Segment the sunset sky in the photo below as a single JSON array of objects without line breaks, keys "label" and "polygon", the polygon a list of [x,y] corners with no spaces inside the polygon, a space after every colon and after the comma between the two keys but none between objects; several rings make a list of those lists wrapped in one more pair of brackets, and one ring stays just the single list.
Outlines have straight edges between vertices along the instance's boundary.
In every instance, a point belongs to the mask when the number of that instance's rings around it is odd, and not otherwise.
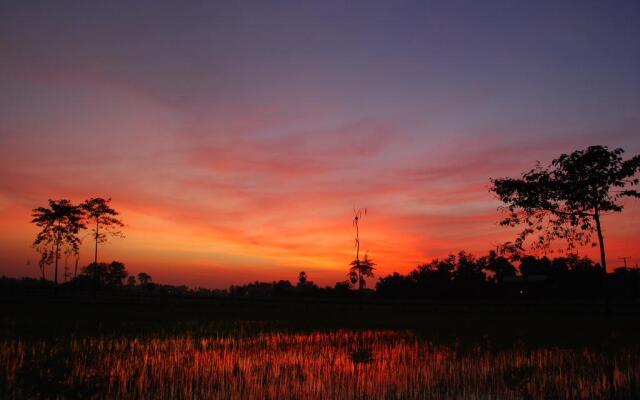
[{"label": "sunset sky", "polygon": [[[368,213],[361,225],[361,245],[378,264],[377,274],[405,272],[419,264],[461,249],[480,254],[513,237],[515,232],[499,226],[498,202],[488,191],[490,177],[515,176],[540,161],[547,162],[562,153],[597,144],[624,148],[628,157],[640,151],[640,1],[626,1],[156,1],[3,1],[0,5],[0,276],[37,276],[37,254],[30,246],[37,229],[29,223],[32,208],[46,204],[48,198],[69,198],[78,202],[93,196],[111,197],[126,224],[124,239],[114,239],[101,252],[101,261],[120,260],[133,272],[147,271],[156,281],[217,288],[253,280],[294,279],[304,269],[312,280],[323,285],[346,279],[347,265],[354,256],[353,207],[367,207]],[[631,201],[623,214],[604,217],[605,235],[610,264],[615,267],[625,255],[640,263],[640,201]],[[91,261],[90,243],[81,251],[81,264]],[[587,247],[580,254],[596,255]]]}]

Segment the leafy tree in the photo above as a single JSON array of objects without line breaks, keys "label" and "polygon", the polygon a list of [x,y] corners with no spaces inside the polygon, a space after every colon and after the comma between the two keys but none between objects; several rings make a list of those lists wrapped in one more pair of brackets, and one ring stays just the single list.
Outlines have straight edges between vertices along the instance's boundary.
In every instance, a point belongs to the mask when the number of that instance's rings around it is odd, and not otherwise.
[{"label": "leafy tree", "polygon": [[623,150],[619,148],[610,151],[606,146],[591,146],[585,150],[575,151],[570,154],[563,154],[546,167],[538,165],[518,178],[508,178],[492,179],[492,190],[505,205],[504,209],[510,214],[500,223],[505,226],[525,226],[514,243],[515,249],[522,250],[526,239],[533,234],[537,234],[537,240],[533,243],[536,248],[549,248],[551,242],[556,239],[565,239],[570,250],[577,245],[596,244],[592,237],[595,231],[600,251],[601,267],[606,273],[606,262],[605,247],[601,220],[603,215],[623,211],[623,205],[618,201],[624,197],[640,197],[640,193],[633,188],[640,182],[636,176],[640,168],[640,154],[628,160],[622,158]]},{"label": "leafy tree", "polygon": [[364,259],[362,260],[356,259],[350,263],[351,266],[349,272],[349,276],[350,280],[353,285],[358,284],[359,290],[362,291],[366,285],[366,278],[374,276],[373,271],[376,264],[365,254]]},{"label": "leafy tree", "polygon": [[142,286],[146,286],[150,284],[152,281],[152,277],[148,274],[144,272],[140,272],[137,276],[139,284]]},{"label": "leafy tree", "polygon": [[384,298],[399,298],[406,297],[411,295],[415,286],[415,282],[410,277],[402,275],[396,272],[380,279],[379,280],[376,285],[376,290],[379,295]]},{"label": "leafy tree", "polygon": [[318,291],[318,286],[314,282],[309,280],[307,273],[303,271],[299,273],[297,285],[298,291],[304,294],[311,294]]},{"label": "leafy tree", "polygon": [[461,250],[457,256],[455,272],[453,274],[452,287],[457,297],[465,298],[479,295],[484,288],[486,281],[486,276],[482,270],[482,266],[474,256]]},{"label": "leafy tree", "polygon": [[299,287],[303,287],[306,286],[308,280],[307,275],[305,271],[301,271],[299,274],[298,282],[297,286]]},{"label": "leafy tree", "polygon": [[456,260],[454,255],[451,255],[444,260],[434,259],[429,264],[420,265],[409,274],[416,283],[419,297],[440,297],[449,291],[454,271],[456,267]]},{"label": "leafy tree", "polygon": [[495,274],[494,277],[495,282],[501,282],[505,277],[514,276],[516,275],[516,269],[508,259],[503,256],[499,255],[494,251],[492,249],[487,256],[484,256],[479,259],[479,264],[486,270],[491,271]]},{"label": "leafy tree", "polygon": [[127,286],[132,288],[136,286],[136,280],[135,276],[132,275],[127,278],[127,282],[126,284]]},{"label": "leafy tree", "polygon": [[125,267],[123,263],[117,261],[113,261],[108,265],[106,277],[106,282],[108,286],[119,287],[123,285],[123,281],[127,278],[128,274]]},{"label": "leafy tree", "polygon": [[467,282],[484,282],[485,276],[482,270],[482,264],[478,262],[474,256],[464,251],[459,251],[457,259],[457,267],[454,276],[454,281]]},{"label": "leafy tree", "polygon": [[85,201],[81,206],[86,214],[87,222],[92,225],[93,237],[95,241],[94,263],[98,263],[98,245],[107,243],[109,236],[114,236],[123,237],[123,233],[118,229],[124,226],[123,222],[118,217],[119,213],[110,206],[111,199],[97,198],[92,198]]},{"label": "leafy tree", "polygon": [[274,283],[273,288],[273,292],[275,296],[285,296],[289,295],[294,292],[294,288],[290,281],[286,280],[281,280],[276,283]]},{"label": "leafy tree", "polygon": [[106,285],[106,278],[107,274],[108,264],[104,263],[91,263],[82,269],[81,275],[83,279],[88,280],[91,278],[93,278],[95,285],[98,286],[98,285],[102,286]]},{"label": "leafy tree", "polygon": [[79,250],[79,246],[81,241],[78,235],[79,230],[86,228],[82,220],[83,212],[81,208],[73,204],[68,199],[54,200],[49,199],[49,207],[40,207],[33,209],[32,216],[32,222],[41,229],[33,243],[33,247],[40,251],[41,257],[41,267],[44,271],[44,265],[51,262],[51,256],[55,264],[54,283],[58,284],[58,267],[61,249],[67,246],[76,254]]},{"label": "leafy tree", "polygon": [[[109,263],[93,263],[85,267],[82,272],[83,278],[88,278],[93,277],[93,278],[97,284],[108,287],[118,287],[122,286],[124,281],[129,275],[123,263],[116,261]],[[135,277],[134,282],[135,284]]]},{"label": "leafy tree", "polygon": [[348,295],[350,292],[350,282],[348,281],[342,281],[340,282],[336,282],[333,289],[335,293],[339,295],[344,296]]},{"label": "leafy tree", "polygon": [[548,275],[551,269],[552,263],[547,257],[537,258],[533,256],[527,256],[522,258],[519,268],[521,273],[523,276],[544,275]]}]

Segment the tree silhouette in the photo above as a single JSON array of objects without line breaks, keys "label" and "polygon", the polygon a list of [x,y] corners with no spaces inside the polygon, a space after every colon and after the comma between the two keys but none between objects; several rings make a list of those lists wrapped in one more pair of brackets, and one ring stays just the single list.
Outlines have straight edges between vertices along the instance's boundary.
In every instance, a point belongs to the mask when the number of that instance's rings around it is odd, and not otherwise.
[{"label": "tree silhouette", "polygon": [[515,249],[522,250],[526,239],[533,234],[537,234],[537,240],[533,243],[536,248],[548,248],[554,239],[566,239],[569,248],[590,243],[597,245],[592,239],[593,232],[597,233],[597,244],[599,245],[602,271],[606,272],[606,258],[601,219],[604,214],[615,212],[622,212],[623,206],[617,201],[624,197],[640,197],[640,192],[632,188],[639,183],[639,179],[635,177],[640,169],[640,155],[627,160],[622,159],[623,150],[619,148],[610,151],[606,146],[591,146],[585,150],[575,151],[570,154],[563,154],[546,167],[539,166],[523,174],[520,179],[508,178],[492,179],[491,189],[506,206],[502,208],[510,214],[500,223],[504,226],[524,225],[524,229],[517,237],[514,244]]},{"label": "tree silhouette", "polygon": [[443,297],[450,289],[453,273],[456,267],[456,259],[454,255],[450,255],[444,259],[434,259],[430,262],[419,266],[408,274],[416,284],[417,292],[423,297]]},{"label": "tree silhouette", "polygon": [[[54,200],[49,199],[49,207],[40,207],[33,209],[32,216],[32,222],[41,229],[33,243],[34,248],[41,251],[42,258],[40,262],[45,262],[49,261],[52,255],[55,264],[54,281],[57,286],[58,281],[58,267],[61,248],[67,246],[73,251],[77,253],[81,241],[78,235],[79,230],[85,228],[85,226],[82,221],[83,211],[79,206],[73,205],[68,199]],[[52,251],[48,255],[42,252]]]},{"label": "tree silhouette", "polygon": [[139,284],[142,286],[146,286],[152,282],[152,277],[148,274],[144,272],[140,272],[137,276]]},{"label": "tree silhouette", "polygon": [[306,286],[308,280],[307,275],[305,271],[301,271],[299,274],[297,286],[302,288]]},{"label": "tree silhouette", "polygon": [[125,226],[118,217],[119,213],[110,206],[111,199],[97,198],[91,198],[83,203],[81,207],[85,211],[87,220],[92,226],[93,235],[95,242],[94,263],[98,263],[98,243],[107,243],[109,236],[117,236],[121,237],[124,235],[117,229]]},{"label": "tree silhouette", "polygon": [[38,266],[41,274],[41,279],[44,280],[46,279],[46,266],[50,265],[54,262],[55,254],[54,248],[50,242],[44,242],[34,245],[36,252],[41,256],[38,262]]},{"label": "tree silhouette", "polygon": [[357,283],[360,291],[362,291],[366,285],[366,278],[374,276],[373,272],[375,264],[371,259],[369,259],[367,254],[365,254],[364,259],[360,261],[358,258],[350,263],[351,266],[349,272],[349,276],[351,283],[355,285]]},{"label": "tree silhouette", "polygon": [[516,275],[516,268],[512,265],[510,261],[503,256],[499,255],[493,250],[486,256],[481,257],[478,261],[482,268],[486,270],[494,272],[494,281],[499,283],[502,282],[505,277],[511,277]]},{"label": "tree silhouette", "polygon": [[106,282],[108,286],[118,287],[122,286],[124,281],[127,277],[128,273],[123,263],[116,261],[112,261],[109,265],[107,269]]},{"label": "tree silhouette", "polygon": [[360,221],[367,213],[367,208],[354,210],[354,216],[352,223],[355,229],[355,240],[356,258],[350,263],[350,267],[348,275],[351,282],[354,286],[357,282],[361,293],[366,285],[365,277],[373,277],[373,272],[375,264],[366,254],[364,260],[360,260],[359,256],[360,250],[359,225]]},{"label": "tree silhouette", "polygon": [[113,261],[110,263],[92,263],[83,268],[82,275],[84,278],[93,279],[96,284],[107,287],[119,287],[123,286],[124,281],[129,275],[123,263],[117,261]]},{"label": "tree silhouette", "polygon": [[352,221],[352,225],[354,226],[356,233],[355,241],[356,255],[356,260],[359,260],[360,243],[359,236],[359,222],[365,215],[366,217],[367,210],[365,207],[364,209],[360,209],[354,210],[354,217]]},{"label": "tree silhouette", "polygon": [[413,296],[415,291],[414,289],[416,284],[411,276],[405,276],[395,272],[394,273],[385,277],[381,277],[376,284],[376,290],[379,295],[384,298],[400,298]]}]

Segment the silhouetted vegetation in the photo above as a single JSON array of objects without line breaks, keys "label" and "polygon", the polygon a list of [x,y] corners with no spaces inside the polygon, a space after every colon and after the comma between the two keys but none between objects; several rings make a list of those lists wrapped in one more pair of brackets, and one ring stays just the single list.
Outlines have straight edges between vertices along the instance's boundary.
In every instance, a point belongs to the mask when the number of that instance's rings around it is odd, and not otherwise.
[{"label": "silhouetted vegetation", "polygon": [[[59,291],[66,295],[85,297],[93,294],[97,290],[101,295],[116,296],[155,296],[220,297],[228,296],[228,291],[202,288],[190,288],[185,285],[173,285],[153,283],[152,276],[142,271],[136,276],[130,275],[123,263],[116,261],[109,263],[93,263],[83,268],[77,277],[58,285]],[[55,287],[55,283],[47,280],[30,278],[13,279],[5,277],[0,277],[0,289],[2,293],[19,295],[30,294],[43,294],[50,293],[49,289]]]},{"label": "silhouetted vegetation", "polygon": [[372,260],[368,258],[368,254],[365,254],[364,260],[360,260],[360,229],[359,224],[362,219],[367,213],[367,208],[354,210],[354,216],[352,223],[355,229],[355,240],[356,258],[351,262],[348,274],[350,283],[353,285],[357,285],[360,292],[362,293],[366,286],[366,279],[374,276],[373,272],[375,264]]},{"label": "silhouetted vegetation", "polygon": [[575,151],[570,154],[563,154],[545,168],[539,164],[533,169],[523,174],[520,179],[506,178],[492,180],[492,189],[506,205],[505,209],[509,214],[501,223],[506,226],[525,226],[512,245],[510,250],[523,251],[525,241],[531,234],[538,234],[533,247],[548,249],[553,239],[565,239],[570,250],[578,245],[596,244],[591,236],[595,231],[600,251],[600,263],[602,270],[606,272],[606,260],[601,218],[606,213],[621,212],[624,206],[618,201],[625,197],[640,197],[640,192],[632,188],[640,182],[636,175],[640,169],[640,155],[627,160],[622,159],[623,149],[619,148],[610,151],[606,146],[591,146],[585,150]]},{"label": "silhouetted vegetation", "polygon": [[[77,272],[80,246],[83,242],[78,233],[89,225],[95,242],[94,265],[98,265],[98,244],[107,242],[109,236],[123,236],[118,228],[125,226],[118,217],[118,212],[110,206],[111,199],[92,198],[79,205],[75,205],[69,199],[49,200],[49,206],[35,208],[32,214],[33,218],[31,222],[41,229],[32,245],[40,255],[39,266],[42,279],[46,279],[46,266],[55,264],[54,283],[58,285],[58,265],[62,252],[65,256],[65,282],[70,276],[67,270],[67,260],[70,255],[75,256],[75,265],[74,278],[77,277]],[[97,286],[99,277],[95,275],[94,279]],[[92,270],[97,273],[99,266]]]},{"label": "silhouetted vegetation", "polygon": [[77,234],[80,230],[85,228],[83,221],[83,210],[78,206],[74,205],[67,199],[60,200],[49,200],[49,207],[39,207],[33,210],[33,218],[31,222],[41,229],[38,233],[33,243],[34,248],[41,254],[39,265],[43,279],[45,279],[45,266],[55,263],[54,278],[54,283],[58,284],[58,267],[62,248],[66,248],[77,255],[81,241]]},{"label": "silhouetted vegetation", "polygon": [[[527,256],[522,256],[517,267],[504,257],[491,252],[486,256],[477,258],[464,252],[442,259],[435,259],[429,263],[418,267],[406,275],[395,273],[379,279],[376,287],[378,296],[382,298],[423,299],[512,299],[558,300],[565,299],[599,299],[603,297],[601,267],[590,259],[573,255],[555,258]],[[638,297],[640,286],[640,269],[618,268],[614,272],[606,275],[605,286],[606,292],[616,298],[634,299]]]},{"label": "silhouetted vegetation", "polygon": [[[355,258],[349,265],[347,280],[336,282],[334,286],[320,287],[313,282],[305,271],[300,272],[296,284],[284,280],[233,285],[227,290],[211,290],[158,284],[145,272],[130,276],[123,263],[115,261],[108,263],[98,263],[98,246],[112,236],[123,236],[119,229],[124,226],[117,211],[110,206],[111,199],[92,198],[76,206],[68,200],[49,200],[49,206],[33,209],[33,222],[41,229],[32,245],[41,255],[39,264],[41,280],[3,280],[4,287],[48,287],[52,284],[46,281],[46,265],[55,264],[54,285],[58,285],[58,265],[61,254],[65,254],[65,287],[74,293],[85,293],[93,285],[93,289],[112,294],[207,296],[238,298],[348,298],[359,292],[359,298],[419,300],[517,300],[521,299],[550,300],[573,299],[637,299],[640,285],[638,269],[624,267],[607,274],[601,217],[606,213],[623,211],[623,206],[618,202],[624,197],[640,198],[640,193],[633,188],[639,183],[640,155],[627,160],[622,159],[623,149],[610,150],[603,146],[593,146],[584,150],[563,154],[546,167],[539,165],[517,179],[509,178],[493,179],[491,190],[507,205],[503,208],[510,214],[501,223],[509,226],[524,225],[523,229],[514,242],[480,257],[461,251],[456,254],[418,266],[406,274],[395,273],[379,278],[374,290],[366,288],[367,279],[374,277],[375,264],[367,253],[361,258],[360,224],[367,213],[367,208],[355,209],[352,224],[355,230]],[[596,234],[601,256],[600,263],[575,255],[551,258],[525,255],[525,242],[528,237],[537,233],[534,249],[549,251],[553,239],[565,239],[569,251],[589,243],[596,245],[591,234]],[[77,274],[80,239],[79,232],[88,225],[94,242],[94,261]],[[76,265],[73,279],[68,280],[67,257],[75,254]]]},{"label": "silhouetted vegetation", "polygon": [[[119,294],[246,298],[251,299],[282,298],[298,298],[329,299],[364,297],[372,300],[381,299],[468,301],[480,300],[505,301],[534,300],[602,300],[606,295],[614,299],[637,299],[640,295],[640,269],[623,267],[617,268],[603,277],[600,266],[589,258],[572,255],[552,258],[521,255],[519,261],[513,262],[493,250],[480,258],[462,251],[457,254],[423,264],[404,274],[396,272],[379,278],[375,286],[375,290],[354,288],[349,281],[336,282],[333,286],[320,287],[303,271],[299,273],[297,283],[286,280],[266,282],[257,281],[242,285],[232,285],[228,290],[193,288],[155,283],[149,274],[142,272],[131,276],[123,263],[116,261],[109,263],[92,263],[82,269],[78,276],[62,284],[59,288],[69,294],[87,294],[96,289],[105,294],[115,295]],[[14,291],[52,288],[55,283],[41,279],[25,278],[20,280],[3,278],[1,286]]]},{"label": "silhouetted vegetation", "polygon": [[110,206],[111,199],[97,198],[92,198],[82,203],[81,207],[84,213],[88,225],[92,226],[92,235],[95,242],[94,263],[98,264],[98,244],[107,242],[109,236],[117,236],[121,237],[124,235],[117,229],[125,226],[118,217],[119,213]]}]

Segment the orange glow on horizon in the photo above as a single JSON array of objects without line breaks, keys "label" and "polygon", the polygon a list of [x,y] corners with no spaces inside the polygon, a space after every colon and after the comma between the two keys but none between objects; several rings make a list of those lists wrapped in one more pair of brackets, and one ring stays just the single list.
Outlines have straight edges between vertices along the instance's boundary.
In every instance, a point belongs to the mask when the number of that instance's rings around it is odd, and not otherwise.
[{"label": "orange glow on horizon", "polygon": [[[113,206],[119,209],[126,224],[124,239],[114,239],[100,248],[100,260],[122,260],[132,272],[147,271],[159,282],[206,287],[224,287],[256,280],[269,281],[283,279],[295,280],[298,272],[303,270],[319,285],[329,285],[346,279],[347,264],[354,258],[353,237],[349,209],[325,218],[308,214],[299,220],[291,219],[277,223],[257,220],[251,225],[252,212],[245,216],[248,225],[240,227],[229,224],[214,225],[207,219],[188,214],[174,213],[168,209],[150,207],[146,212],[140,205],[114,201]],[[380,212],[373,208],[361,224],[362,250],[368,252],[377,264],[376,278],[395,272],[405,273],[420,264],[462,250],[481,255],[502,241],[512,239],[513,233],[498,226],[499,213],[439,216],[396,215]],[[5,201],[1,203],[0,249],[5,273],[11,276],[37,276],[36,254],[29,246],[37,230],[29,224],[30,209]],[[618,254],[635,254],[635,245],[640,237],[625,221],[638,218],[638,207],[631,205],[625,215],[608,217],[605,223],[607,248],[610,266],[616,266]],[[92,245],[86,237],[81,256],[81,264],[86,264]],[[597,249],[584,248],[577,251],[598,260]]]}]

